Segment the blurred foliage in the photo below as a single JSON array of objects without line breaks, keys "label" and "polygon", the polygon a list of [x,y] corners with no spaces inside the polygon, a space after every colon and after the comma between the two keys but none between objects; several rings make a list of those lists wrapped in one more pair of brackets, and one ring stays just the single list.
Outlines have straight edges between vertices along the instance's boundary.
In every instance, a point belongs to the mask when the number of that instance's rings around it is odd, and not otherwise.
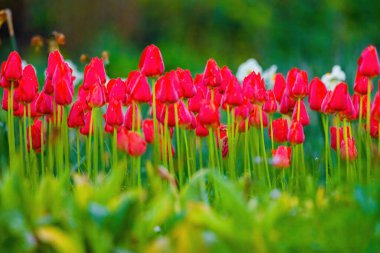
[{"label": "blurred foliage", "polygon": [[[348,72],[355,72],[356,60],[361,50],[368,44],[380,45],[380,35],[378,31],[380,2],[369,0],[358,1],[354,0],[271,0],[265,1],[245,0],[231,0],[209,1],[197,0],[181,1],[165,0],[161,1],[147,0],[111,0],[107,1],[99,0],[87,1],[77,0],[1,0],[0,8],[8,7],[13,10],[16,34],[23,55],[28,54],[29,41],[33,35],[38,34],[48,38],[55,29],[66,35],[67,43],[65,50],[69,58],[77,60],[81,54],[98,55],[104,50],[109,50],[112,64],[108,67],[110,76],[126,76],[127,72],[135,68],[141,51],[148,44],[153,43],[158,45],[162,51],[167,69],[175,68],[179,66],[198,72],[202,70],[207,59],[213,56],[221,65],[228,64],[235,72],[240,63],[251,57],[257,58],[265,68],[274,63],[278,65],[281,73],[293,66],[305,68],[313,74],[319,76],[330,70],[333,64],[340,64]],[[0,56],[2,60],[7,54],[7,39],[6,28],[0,34],[3,41]],[[350,82],[354,76],[349,74]]]}]

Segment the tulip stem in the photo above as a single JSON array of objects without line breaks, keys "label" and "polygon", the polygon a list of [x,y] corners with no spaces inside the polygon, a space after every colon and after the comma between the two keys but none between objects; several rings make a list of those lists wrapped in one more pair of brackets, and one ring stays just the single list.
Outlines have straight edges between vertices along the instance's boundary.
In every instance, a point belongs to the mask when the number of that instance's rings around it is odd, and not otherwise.
[{"label": "tulip stem", "polygon": [[210,169],[215,169],[214,151],[213,144],[212,127],[209,127],[208,143],[209,153],[209,165]]},{"label": "tulip stem", "polygon": [[112,165],[113,169],[116,169],[117,167],[117,128],[114,128],[113,133],[113,151],[112,149],[113,156],[113,160]]},{"label": "tulip stem", "polygon": [[259,106],[260,125],[261,135],[261,142],[263,154],[264,163],[265,167],[268,184],[269,188],[271,188],[271,183],[269,171],[267,159],[265,147],[264,131],[263,122],[262,108],[263,107]]},{"label": "tulip stem", "polygon": [[362,163],[362,144],[363,146],[361,139],[362,141],[362,126],[363,128],[362,121],[363,101],[363,97],[364,96],[360,95],[359,109],[359,113],[358,130],[358,136],[357,134],[358,142],[358,151],[359,155],[358,157],[360,169],[359,170],[359,177],[361,180],[362,168],[363,168]]},{"label": "tulip stem", "polygon": [[[187,132],[186,131],[182,131],[185,147],[186,157],[187,166],[188,180],[190,180],[192,174],[191,171],[190,159],[192,159],[192,155],[189,152],[187,136]],[[179,159],[181,159],[180,157]]]},{"label": "tulip stem", "polygon": [[251,172],[249,166],[249,159],[248,142],[248,137],[249,133],[248,124],[248,119],[245,119],[244,123],[245,125],[244,142],[244,171],[246,174],[247,172],[251,179]]},{"label": "tulip stem", "polygon": [[155,83],[156,83],[155,79],[152,79],[152,101],[153,121],[154,130],[153,149],[153,161],[154,165],[157,165],[159,160],[159,155],[161,151],[161,156],[162,154],[162,148],[160,149],[160,145],[163,146],[160,143],[159,131],[158,130],[159,127],[157,119],[156,102],[156,98]]},{"label": "tulip stem", "polygon": [[178,104],[177,102],[174,106],[175,112],[175,127],[176,133],[177,151],[177,158],[178,166],[177,168],[179,176],[179,183],[180,187],[182,187],[183,181],[183,170],[182,159],[182,155],[180,143],[180,135],[179,131],[180,131],[179,127],[178,110]]},{"label": "tulip stem", "polygon": [[99,150],[98,137],[99,124],[98,113],[98,108],[94,108],[93,111],[93,128],[94,134],[93,132],[94,140],[94,154],[93,159],[94,157],[93,172],[93,177],[95,180],[98,175],[98,154]]},{"label": "tulip stem", "polygon": [[77,170],[80,171],[80,164],[81,166],[80,157],[80,134],[79,127],[76,131],[76,145],[77,161]]},{"label": "tulip stem", "polygon": [[41,136],[41,171],[42,175],[45,175],[46,173],[45,169],[44,148],[44,124],[45,126],[44,121],[44,116],[42,116],[41,129],[40,138]]},{"label": "tulip stem", "polygon": [[340,121],[338,116],[338,122],[336,128],[336,146],[337,154],[338,170],[337,174],[338,180],[339,182],[341,178],[341,161],[340,146],[341,142],[340,137]]},{"label": "tulip stem", "polygon": [[[169,106],[165,105],[165,109],[164,126],[163,140],[164,158],[163,156],[164,165],[167,169],[168,167],[168,149],[169,143],[167,143],[168,121],[168,107]],[[170,170],[170,173],[172,173],[174,172]],[[169,134],[170,136],[170,133]]]},{"label": "tulip stem", "polygon": [[[29,103],[28,106],[28,128],[30,149],[29,150],[31,155],[33,151],[32,133],[32,128],[31,111],[31,107]],[[34,181],[34,176],[36,172],[37,171],[33,171],[32,167],[32,163],[30,159],[30,170],[32,181]],[[32,157],[30,156],[29,156],[30,158]]]},{"label": "tulip stem", "polygon": [[92,157],[91,153],[92,149],[91,146],[92,148],[91,142],[92,142],[91,138],[93,126],[93,112],[94,114],[93,110],[90,114],[90,123],[89,127],[88,142],[87,160],[87,169],[88,177],[91,177],[91,163]]},{"label": "tulip stem", "polygon": [[14,97],[14,83],[15,82],[11,81],[11,86],[10,93],[8,90],[8,111],[9,119],[8,117],[9,122],[8,131],[9,153],[10,161],[10,166],[11,170],[16,169],[15,166],[15,148],[14,129],[14,106],[13,108],[14,102],[13,103]]},{"label": "tulip stem", "polygon": [[347,122],[345,117],[343,120],[343,136],[345,144],[345,153],[346,153],[345,157],[346,161],[346,174],[347,180],[351,180],[351,176],[353,176],[348,174],[350,174],[349,169],[349,151],[348,144],[347,127]]},{"label": "tulip stem", "polygon": [[367,182],[369,182],[370,178],[371,157],[370,155],[371,153],[371,146],[370,127],[370,108],[371,96],[372,78],[368,78],[367,98],[367,109],[366,113],[367,113],[366,117],[367,133],[367,146],[366,151],[367,158],[366,156],[367,174]]},{"label": "tulip stem", "polygon": [[[25,104],[24,106],[24,111],[23,109],[24,118],[23,116],[24,122],[24,135],[25,147],[24,145],[25,151],[25,156],[26,162],[25,160],[26,168],[26,176],[30,177],[30,170],[29,155],[27,145],[28,141],[27,132],[27,118],[26,114],[27,110],[27,106]],[[29,144],[30,146],[30,143]]]},{"label": "tulip stem", "polygon": [[197,137],[195,138],[199,140],[199,157],[200,169],[204,168],[203,167],[203,138],[199,137]]},{"label": "tulip stem", "polygon": [[325,182],[326,188],[328,187],[329,183],[329,155],[330,151],[328,137],[328,115],[322,115],[322,121],[324,134],[325,140],[325,161]]}]

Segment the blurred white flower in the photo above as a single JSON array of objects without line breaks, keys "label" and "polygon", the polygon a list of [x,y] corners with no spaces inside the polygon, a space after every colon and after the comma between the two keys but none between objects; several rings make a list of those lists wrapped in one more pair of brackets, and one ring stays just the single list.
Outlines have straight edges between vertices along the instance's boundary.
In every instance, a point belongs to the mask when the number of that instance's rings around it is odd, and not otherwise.
[{"label": "blurred white flower", "polygon": [[332,71],[331,73],[327,73],[323,75],[321,79],[322,81],[326,86],[329,91],[334,90],[337,85],[341,82],[345,81],[346,77],[345,73],[341,68],[339,65],[335,65],[334,67],[333,65]]},{"label": "blurred white flower", "polygon": [[74,82],[74,86],[78,85],[83,79],[83,73],[78,71],[78,70],[75,64],[70,60],[65,60],[65,61],[69,66],[72,70],[72,74],[75,78]]},{"label": "blurred white flower", "polygon": [[262,68],[259,64],[256,59],[251,58],[246,61],[239,66],[237,71],[236,76],[240,83],[241,82],[242,82],[246,76],[247,76],[253,71],[256,73],[262,73]]},{"label": "blurred white flower", "polygon": [[253,70],[256,73],[261,73],[263,79],[267,87],[267,89],[269,89],[273,88],[274,82],[274,77],[276,73],[277,69],[277,65],[273,65],[269,68],[265,70],[263,70],[263,69],[255,59],[251,58],[246,61],[240,65],[237,71],[236,76],[239,81],[239,82],[243,82],[244,78],[250,74]]}]

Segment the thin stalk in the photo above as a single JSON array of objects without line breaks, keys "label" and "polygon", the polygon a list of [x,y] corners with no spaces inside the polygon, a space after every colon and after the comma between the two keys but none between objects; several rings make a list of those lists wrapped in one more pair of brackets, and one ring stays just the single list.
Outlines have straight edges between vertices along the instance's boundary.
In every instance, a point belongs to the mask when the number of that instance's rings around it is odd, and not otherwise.
[{"label": "thin stalk", "polygon": [[[23,126],[24,130],[24,138],[25,144],[24,148],[25,152],[25,156],[26,162],[25,160],[26,168],[26,176],[30,177],[30,173],[31,169],[30,170],[29,155],[27,145],[27,117],[26,113],[27,111],[27,107],[25,104],[24,107],[23,114],[24,114],[23,118],[24,122]],[[30,146],[30,143],[29,144]]]},{"label": "thin stalk", "polygon": [[367,140],[366,157],[367,177],[367,183],[370,179],[370,175],[371,159],[371,155],[370,157],[371,151],[371,146],[370,127],[370,108],[371,96],[372,78],[368,78],[367,97],[367,109],[366,114],[367,112],[366,119],[366,124],[368,129],[367,132]]},{"label": "thin stalk", "polygon": [[117,167],[117,128],[114,128],[113,133],[113,150],[112,148],[113,160],[112,165],[113,169],[116,169]]},{"label": "thin stalk", "polygon": [[80,164],[81,166],[80,157],[80,132],[79,127],[76,131],[76,146],[77,162],[77,168],[79,172],[80,170]]},{"label": "thin stalk", "polygon": [[44,116],[42,116],[41,129],[41,169],[42,175],[45,175],[46,173],[45,169],[45,165],[44,150],[45,152],[44,145],[44,129],[45,125],[44,120]]},{"label": "thin stalk", "polygon": [[91,177],[91,168],[92,152],[92,138],[91,138],[93,126],[93,110],[90,115],[90,121],[89,130],[88,139],[87,156],[87,169],[88,177]]},{"label": "thin stalk", "polygon": [[200,145],[199,152],[199,157],[200,169],[204,168],[203,167],[203,138],[201,137],[196,137],[199,141]]},{"label": "thin stalk", "polygon": [[187,166],[188,179],[190,179],[192,174],[191,171],[190,158],[190,156],[192,160],[192,154],[190,154],[188,146],[187,133],[186,131],[182,131],[184,141],[185,145],[186,158]]},{"label": "thin stalk", "polygon": [[264,130],[263,123],[262,108],[260,105],[259,110],[260,122],[261,138],[261,142],[263,154],[264,163],[265,167],[268,184],[269,188],[271,188],[271,183],[269,171],[268,164],[265,147]]},{"label": "thin stalk", "polygon": [[[28,106],[28,128],[29,138],[30,154],[32,154],[33,150],[32,135],[32,131],[31,131],[32,126],[31,115],[31,107],[29,103]],[[35,173],[36,172],[32,171],[32,165],[31,161],[29,161],[30,165],[30,171],[31,177],[33,182],[34,181],[34,177]],[[31,157],[30,155],[29,157]]]},{"label": "thin stalk", "polygon": [[346,161],[346,175],[347,179],[349,179],[352,177],[349,174],[349,163],[348,144],[347,127],[347,122],[345,117],[343,120],[343,134],[345,145]]},{"label": "thin stalk", "polygon": [[183,181],[183,171],[181,146],[180,143],[180,135],[179,131],[180,131],[179,127],[178,110],[178,104],[176,104],[174,105],[175,113],[175,127],[176,135],[177,153],[177,164],[178,162],[177,168],[179,176],[179,183],[180,187],[182,187]]}]

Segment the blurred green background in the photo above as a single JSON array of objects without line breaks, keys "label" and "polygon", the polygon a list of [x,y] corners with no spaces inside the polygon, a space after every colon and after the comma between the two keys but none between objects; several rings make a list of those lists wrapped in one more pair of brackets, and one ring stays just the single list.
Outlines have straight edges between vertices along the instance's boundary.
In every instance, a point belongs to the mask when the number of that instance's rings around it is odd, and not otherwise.
[{"label": "blurred green background", "polygon": [[[208,58],[214,57],[220,65],[228,65],[235,73],[240,63],[252,57],[256,58],[264,68],[277,63],[280,72],[285,72],[293,66],[304,68],[312,75],[320,76],[331,69],[333,64],[340,64],[347,73],[349,83],[355,75],[356,61],[362,49],[369,44],[380,45],[380,1],[361,0],[308,0],[304,1],[288,0],[251,1],[235,0],[208,1],[200,0],[176,1],[166,0],[162,1],[146,0],[135,1],[125,0],[95,0],[91,1],[69,0],[0,0],[0,8],[10,8],[13,12],[17,42],[22,56],[33,63],[33,53],[30,47],[31,36],[38,34],[48,38],[54,30],[61,32],[66,35],[66,44],[63,49],[65,57],[79,64],[79,56],[83,53],[93,56],[99,55],[104,49],[110,53],[109,77],[127,76],[128,71],[137,68],[139,56],[144,47],[151,43],[158,45],[162,52],[167,70],[180,66],[196,72],[201,72]],[[2,42],[0,56],[2,60],[7,56],[9,49],[7,29],[4,25],[0,31]],[[46,64],[47,48],[43,53],[41,65]]]}]

